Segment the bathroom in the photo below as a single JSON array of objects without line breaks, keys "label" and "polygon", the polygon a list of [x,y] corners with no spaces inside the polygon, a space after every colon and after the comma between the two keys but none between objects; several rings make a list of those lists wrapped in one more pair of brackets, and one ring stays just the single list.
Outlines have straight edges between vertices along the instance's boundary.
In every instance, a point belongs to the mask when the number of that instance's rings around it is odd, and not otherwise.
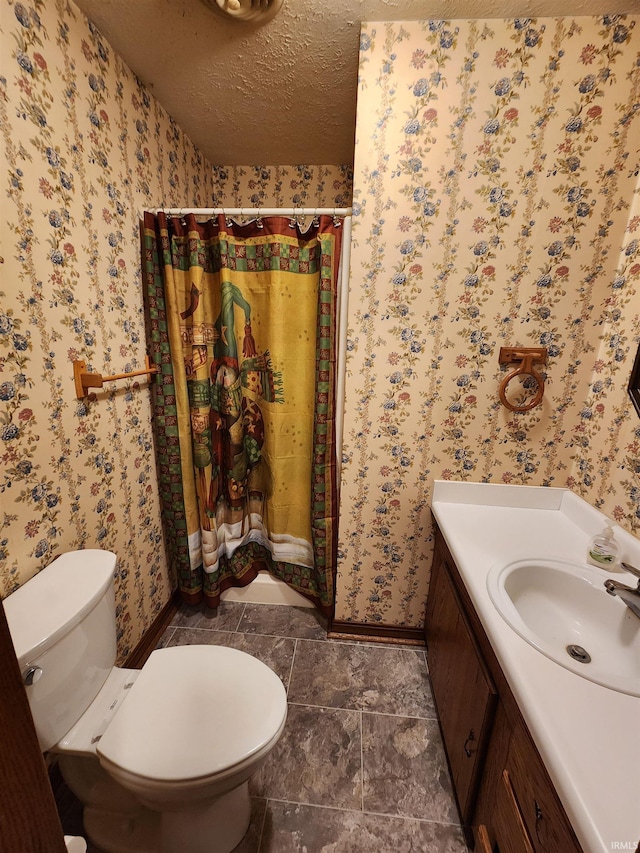
[{"label": "bathroom", "polygon": [[[356,209],[352,254],[336,623],[348,625],[394,626],[406,635],[422,629],[432,547],[429,503],[434,479],[568,487],[637,537],[640,522],[637,471],[639,423],[628,403],[627,384],[638,343],[638,154],[634,146],[637,92],[628,77],[638,52],[636,18],[606,26],[598,18],[584,34],[569,18],[540,20],[517,50],[514,27],[501,39],[461,21],[426,33],[415,24],[367,25],[362,35],[357,136],[353,173],[349,155],[332,164],[224,165],[211,166],[166,111],[74,4],[4,3],[2,101],[6,183],[3,199],[1,306],[3,483],[0,558],[3,596],[16,589],[60,552],[80,547],[103,547],[118,553],[118,647],[121,661],[132,652],[171,598],[172,580],[163,552],[148,394],[141,384],[86,406],[73,395],[71,361],[84,356],[115,372],[145,363],[145,332],[139,285],[138,212],[159,206],[350,206]],[[509,417],[497,401],[501,345],[547,346],[549,357],[544,405],[521,418]],[[544,182],[572,155],[555,149],[542,111],[537,138],[523,117],[543,108],[582,109],[592,123],[580,140],[582,199],[568,202]],[[494,97],[510,127],[508,136],[480,132],[491,119],[465,78],[477,49],[493,89],[521,63],[522,87]],[[501,147],[501,187],[507,196],[491,221],[482,170],[473,175],[473,163],[489,170],[496,143]],[[406,193],[409,175],[431,146],[442,154],[418,202]],[[575,68],[561,67],[556,91],[552,65],[564,53],[575,55]],[[431,49],[440,49],[442,82],[434,83]],[[437,119],[458,110],[446,141]],[[420,103],[421,129],[414,133],[407,110]],[[480,283],[465,283],[477,258],[482,258]],[[579,245],[556,247],[574,226]],[[616,72],[601,86],[597,75],[610,68]],[[549,258],[554,258],[552,289],[547,281]]]}]

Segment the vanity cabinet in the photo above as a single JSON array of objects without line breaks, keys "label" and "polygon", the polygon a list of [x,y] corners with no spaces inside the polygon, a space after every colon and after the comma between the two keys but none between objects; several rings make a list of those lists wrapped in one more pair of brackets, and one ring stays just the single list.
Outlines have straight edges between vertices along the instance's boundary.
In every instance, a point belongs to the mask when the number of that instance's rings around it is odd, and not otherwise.
[{"label": "vanity cabinet", "polygon": [[438,709],[447,709],[447,714],[440,713],[440,724],[449,762],[454,787],[463,824],[469,825],[473,814],[480,772],[489,739],[497,697],[497,693],[479,650],[452,582],[445,555],[440,553],[441,559],[434,565],[425,623],[437,630],[428,630],[429,670],[433,693]]},{"label": "vanity cabinet", "polygon": [[481,853],[581,853],[581,849],[478,617],[440,531],[436,529],[436,544],[425,621],[425,635],[430,676],[441,729],[461,818],[469,845]]}]

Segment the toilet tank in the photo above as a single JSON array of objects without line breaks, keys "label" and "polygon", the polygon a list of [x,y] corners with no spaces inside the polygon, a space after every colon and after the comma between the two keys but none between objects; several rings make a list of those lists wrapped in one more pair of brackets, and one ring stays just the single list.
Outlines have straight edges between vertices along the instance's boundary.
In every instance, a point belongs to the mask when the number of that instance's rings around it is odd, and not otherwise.
[{"label": "toilet tank", "polygon": [[114,553],[96,549],[88,549],[63,554],[7,598],[3,603],[16,654],[26,686],[26,690],[41,749],[46,751],[56,744],[77,721],[99,692],[115,662],[116,656],[116,638],[114,576],[117,561]]}]

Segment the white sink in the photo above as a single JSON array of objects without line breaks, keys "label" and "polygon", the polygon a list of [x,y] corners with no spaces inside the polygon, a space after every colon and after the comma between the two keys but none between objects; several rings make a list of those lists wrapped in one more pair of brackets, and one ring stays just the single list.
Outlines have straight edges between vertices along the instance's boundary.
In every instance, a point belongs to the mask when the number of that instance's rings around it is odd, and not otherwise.
[{"label": "white sink", "polygon": [[[619,692],[640,697],[640,621],[619,598],[608,594],[602,585],[610,575],[601,569],[550,559],[527,559],[493,567],[487,577],[488,592],[495,607],[510,627],[532,646],[558,664],[584,678]],[[586,651],[591,661],[583,663],[581,650]],[[578,646],[573,649],[574,658],[567,649]]]}]

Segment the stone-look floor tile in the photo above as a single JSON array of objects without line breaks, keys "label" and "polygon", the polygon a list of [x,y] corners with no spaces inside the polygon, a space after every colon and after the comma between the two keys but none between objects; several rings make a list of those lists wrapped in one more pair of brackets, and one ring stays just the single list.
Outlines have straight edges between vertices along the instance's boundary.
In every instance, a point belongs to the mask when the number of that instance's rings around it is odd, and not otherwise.
[{"label": "stone-look floor tile", "polygon": [[175,627],[202,628],[207,628],[215,630],[236,631],[245,606],[243,602],[229,602],[221,601],[219,607],[214,609],[206,608],[203,604],[195,606],[182,605],[173,618],[170,624]]},{"label": "stone-look floor tile", "polygon": [[428,671],[428,663],[426,651],[426,647],[424,644],[406,643],[392,640],[382,639],[378,640],[368,639],[363,639],[359,640],[355,634],[352,639],[345,635],[338,635],[334,637],[329,637],[330,642],[341,644],[345,644],[387,649],[397,649],[405,651],[413,651],[417,654],[422,656]]},{"label": "stone-look floor tile", "polygon": [[298,638],[325,640],[327,629],[326,619],[314,608],[294,607],[279,605],[262,605],[247,603],[239,626],[237,630],[246,633],[259,633]]},{"label": "stone-look floor tile", "polygon": [[167,645],[175,646],[205,644],[220,645],[220,641],[221,635],[227,636],[229,632],[220,632],[190,627],[176,627]]},{"label": "stone-look floor tile", "polygon": [[460,827],[430,822],[368,814],[355,811],[342,811],[305,805],[268,801],[260,853],[350,853],[466,853],[467,849]]},{"label": "stone-look floor tile", "polygon": [[293,666],[289,695],[290,702],[330,707],[339,707],[434,719],[436,715],[423,652],[414,650],[299,640]]},{"label": "stone-look floor tile", "polygon": [[251,800],[251,815],[250,824],[247,832],[240,843],[233,849],[232,853],[258,853],[262,836],[267,804],[266,800],[257,798]]},{"label": "stone-look floor tile", "polygon": [[248,653],[260,660],[272,669],[282,680],[286,688],[288,687],[295,644],[295,640],[276,636],[242,634],[223,631],[214,631],[198,628],[176,628],[168,644],[172,646],[201,644],[225,646],[235,648]]},{"label": "stone-look floor tile", "polygon": [[178,626],[185,627],[195,627],[202,617],[205,609],[204,604],[190,606],[182,603],[179,608],[173,616],[170,623],[170,627],[174,627]]},{"label": "stone-look floor tile", "polygon": [[204,631],[200,628],[176,628],[168,646],[191,646],[200,644],[215,646],[226,646],[246,652],[264,663],[280,677],[286,689],[289,685],[289,677],[291,673],[291,664],[296,641],[285,637],[274,637],[261,634],[235,634],[228,631]]},{"label": "stone-look floor tile", "polygon": [[155,647],[155,649],[159,649],[167,647],[170,643],[172,637],[176,629],[172,624],[163,633]]},{"label": "stone-look floor tile", "polygon": [[[294,648],[300,649],[295,685],[298,704],[290,704],[286,730],[259,773],[251,780],[252,816],[248,833],[233,853],[370,853],[463,853],[465,849],[437,725],[425,712],[407,710],[416,695],[409,690],[392,710],[380,710],[393,694],[396,704],[404,685],[397,686],[391,673],[398,668],[398,658],[384,653],[399,652],[403,667],[412,653],[426,665],[425,651],[400,645],[334,638],[327,643],[324,619],[312,609],[224,601],[216,611],[182,607],[160,639],[158,647],[196,643],[227,645],[249,652],[269,665],[287,685]],[[333,657],[319,656],[320,646],[366,650],[355,655],[339,650]],[[314,707],[303,702],[324,703],[349,701],[355,707]],[[346,687],[345,682],[361,679],[361,697]],[[302,670],[321,670],[327,684]],[[401,680],[410,681],[415,668],[411,663]],[[361,753],[364,760],[364,780],[362,773]],[[361,744],[360,719],[364,730]]]},{"label": "stone-look floor tile", "polygon": [[436,720],[424,720],[364,713],[363,718],[363,810],[383,814],[391,814],[452,824],[460,824],[452,789],[445,754]]},{"label": "stone-look floor tile", "polygon": [[251,795],[255,796],[348,809],[361,809],[361,745],[359,712],[293,705],[289,707],[288,719],[283,735],[268,757],[266,762],[250,782]]}]

